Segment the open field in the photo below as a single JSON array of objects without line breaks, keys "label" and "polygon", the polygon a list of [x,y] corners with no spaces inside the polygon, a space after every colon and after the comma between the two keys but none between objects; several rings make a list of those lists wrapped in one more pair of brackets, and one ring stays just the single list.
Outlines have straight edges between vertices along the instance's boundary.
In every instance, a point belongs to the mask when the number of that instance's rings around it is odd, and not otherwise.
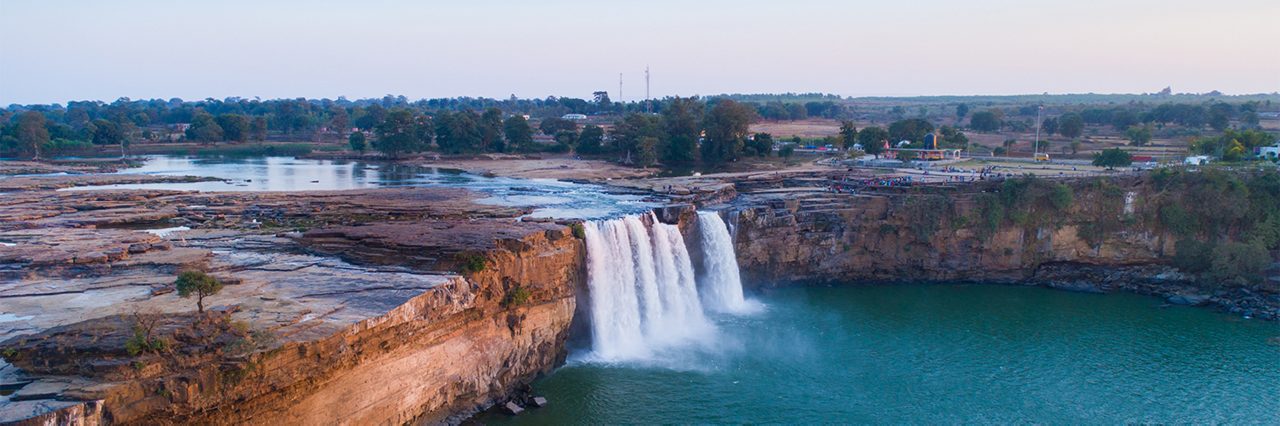
[{"label": "open field", "polygon": [[762,121],[751,125],[749,130],[753,133],[771,133],[775,139],[797,136],[804,138],[820,138],[837,135],[839,131],[840,121],[832,119],[807,119],[792,121]]}]

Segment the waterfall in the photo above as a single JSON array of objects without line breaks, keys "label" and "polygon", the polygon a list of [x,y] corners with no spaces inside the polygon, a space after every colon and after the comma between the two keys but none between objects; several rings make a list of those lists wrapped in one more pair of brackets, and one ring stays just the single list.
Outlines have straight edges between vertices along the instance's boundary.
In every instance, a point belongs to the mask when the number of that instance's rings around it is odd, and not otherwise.
[{"label": "waterfall", "polygon": [[738,265],[730,234],[726,225],[717,212],[699,212],[698,216],[698,225],[702,242],[704,274],[703,287],[703,303],[717,312],[738,313],[747,312],[750,308],[743,295]]},{"label": "waterfall", "polygon": [[711,328],[702,310],[692,264],[681,234],[677,226],[660,223],[652,213],[645,216],[629,216],[619,219],[586,222],[584,226],[588,255],[588,285],[590,293],[590,311],[594,356],[606,360],[623,360],[649,357],[655,349],[694,339]]}]

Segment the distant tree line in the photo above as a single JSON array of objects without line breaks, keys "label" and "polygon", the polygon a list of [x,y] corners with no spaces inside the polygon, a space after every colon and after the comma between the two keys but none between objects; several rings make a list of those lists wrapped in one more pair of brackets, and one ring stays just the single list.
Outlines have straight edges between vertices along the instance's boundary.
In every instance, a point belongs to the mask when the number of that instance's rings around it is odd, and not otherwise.
[{"label": "distant tree line", "polygon": [[[1108,107],[1090,107],[1069,110],[1061,113],[1042,117],[1042,131],[1050,135],[1057,133],[1070,138],[1078,137],[1086,125],[1111,127],[1118,132],[1126,132],[1133,127],[1175,125],[1193,129],[1201,129],[1207,127],[1216,131],[1226,131],[1234,122],[1239,129],[1257,129],[1260,121],[1259,110],[1265,104],[1258,101],[1250,101],[1236,104],[1218,101],[1211,101],[1199,104],[1177,103],[1166,103],[1154,106],[1142,104]],[[995,132],[1005,128],[1018,127],[1013,130],[1026,130],[1025,121],[1008,119],[1004,110],[998,107],[969,114],[969,129],[982,132]],[[1014,109],[1017,116],[1032,118],[1036,117],[1038,106],[1032,105]],[[968,104],[960,104],[956,109],[958,119],[963,119],[969,110]]]},{"label": "distant tree line", "polygon": [[[640,166],[659,164],[722,164],[747,156],[770,155],[778,149],[771,134],[748,134],[749,125],[758,119],[791,120],[815,117],[843,120],[839,134],[820,142],[849,148],[856,144],[869,154],[878,154],[885,142],[907,141],[919,148],[927,132],[938,134],[941,148],[965,148],[969,140],[959,125],[934,127],[924,106],[919,106],[920,117],[901,118],[883,127],[874,125],[860,130],[853,125],[851,103],[837,96],[824,94],[728,95],[706,98],[670,97],[648,101],[614,102],[601,90],[588,99],[549,97],[541,99],[443,98],[411,101],[402,96],[373,99],[277,99],[131,100],[125,97],[113,102],[75,101],[62,105],[13,105],[0,110],[0,153],[28,157],[49,156],[93,146],[119,146],[122,155],[136,142],[179,140],[204,143],[335,138],[348,141],[354,150],[375,149],[392,156],[435,150],[447,153],[526,152],[544,150],[606,156]],[[1149,143],[1155,132],[1168,125],[1197,129],[1206,127],[1222,131],[1224,136],[1198,139],[1192,150],[1229,158],[1275,141],[1274,135],[1257,130],[1259,108],[1269,108],[1269,101],[1226,102],[1211,100],[1198,103],[1132,104],[1107,106],[1055,106],[1041,118],[1041,133],[1075,139],[1082,136],[1087,126],[1111,126],[1138,145]],[[955,117],[971,131],[1030,130],[1040,106],[1032,105],[975,110],[966,103],[954,104]],[[591,121],[614,120],[612,130],[559,118],[569,113],[592,116]],[[550,144],[534,144],[538,132],[550,138]],[[909,110],[897,104],[895,115],[906,115]]]}]

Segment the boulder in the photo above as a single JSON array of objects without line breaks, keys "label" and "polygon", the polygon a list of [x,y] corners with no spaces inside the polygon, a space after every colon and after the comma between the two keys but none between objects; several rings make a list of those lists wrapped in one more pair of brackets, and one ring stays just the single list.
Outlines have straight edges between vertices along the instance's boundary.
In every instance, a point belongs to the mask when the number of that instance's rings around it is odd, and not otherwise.
[{"label": "boulder", "polygon": [[678,225],[683,218],[690,217],[697,211],[692,204],[672,204],[658,207],[653,210],[657,219],[661,222],[667,224],[673,224]]},{"label": "boulder", "polygon": [[1208,303],[1210,297],[1206,295],[1190,294],[1176,294],[1166,298],[1169,303],[1180,305],[1197,306]]},{"label": "boulder", "polygon": [[508,402],[504,404],[502,408],[505,413],[511,415],[518,415],[524,411],[524,409],[514,402]]},{"label": "boulder", "polygon": [[539,408],[547,406],[547,399],[543,397],[533,397],[531,401],[531,405]]}]

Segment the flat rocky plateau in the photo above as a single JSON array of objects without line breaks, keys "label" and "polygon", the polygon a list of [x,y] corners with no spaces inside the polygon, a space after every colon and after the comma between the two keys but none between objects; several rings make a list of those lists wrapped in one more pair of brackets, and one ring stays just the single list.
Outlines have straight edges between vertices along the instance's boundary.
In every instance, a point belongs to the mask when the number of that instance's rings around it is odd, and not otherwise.
[{"label": "flat rocky plateau", "polygon": [[[288,371],[300,362],[266,360],[264,355],[290,348],[323,352],[339,367],[366,362],[377,349],[348,354],[366,336],[385,335],[368,332],[398,315],[419,316],[420,329],[452,334],[443,325],[461,329],[498,311],[519,311],[500,306],[506,290],[485,285],[536,287],[515,277],[462,276],[466,256],[482,256],[491,266],[503,260],[501,254],[539,251],[539,256],[555,257],[555,249],[577,257],[580,246],[563,224],[520,221],[526,210],[475,204],[483,195],[460,189],[410,188],[318,192],[205,193],[149,190],[57,191],[53,189],[90,184],[136,182],[154,177],[103,174],[74,174],[0,179],[0,226],[0,343],[9,362],[0,364],[0,385],[9,396],[0,402],[0,423],[85,420],[125,423],[186,420],[224,422],[283,419],[281,407],[270,402],[244,403],[283,388],[296,388],[296,395],[325,393],[325,382],[341,382],[344,373]],[[204,270],[225,284],[221,292],[204,300],[210,313],[195,316],[195,299],[179,297],[173,285],[177,273],[190,269]],[[406,421],[431,409],[425,396],[392,408],[383,417],[349,416],[349,420]],[[169,343],[164,350],[129,354],[124,346],[141,324]],[[573,307],[560,301],[573,292],[548,290],[534,295],[571,319]],[[507,391],[488,377],[480,394],[489,397]],[[559,348],[549,346],[535,371],[553,363]],[[539,344],[555,346],[555,333],[531,339]],[[285,374],[255,371],[275,362]],[[449,344],[451,336],[438,336],[425,343]],[[259,384],[250,386],[243,376],[257,373]],[[403,312],[406,307],[436,310],[431,313]],[[212,414],[227,409],[242,412],[236,416]],[[397,350],[384,342],[379,350],[389,353]],[[527,371],[515,371],[512,378],[525,378]],[[451,415],[457,408],[440,409],[436,411]],[[548,237],[572,244],[548,243]],[[578,278],[573,271],[553,270]]]}]

